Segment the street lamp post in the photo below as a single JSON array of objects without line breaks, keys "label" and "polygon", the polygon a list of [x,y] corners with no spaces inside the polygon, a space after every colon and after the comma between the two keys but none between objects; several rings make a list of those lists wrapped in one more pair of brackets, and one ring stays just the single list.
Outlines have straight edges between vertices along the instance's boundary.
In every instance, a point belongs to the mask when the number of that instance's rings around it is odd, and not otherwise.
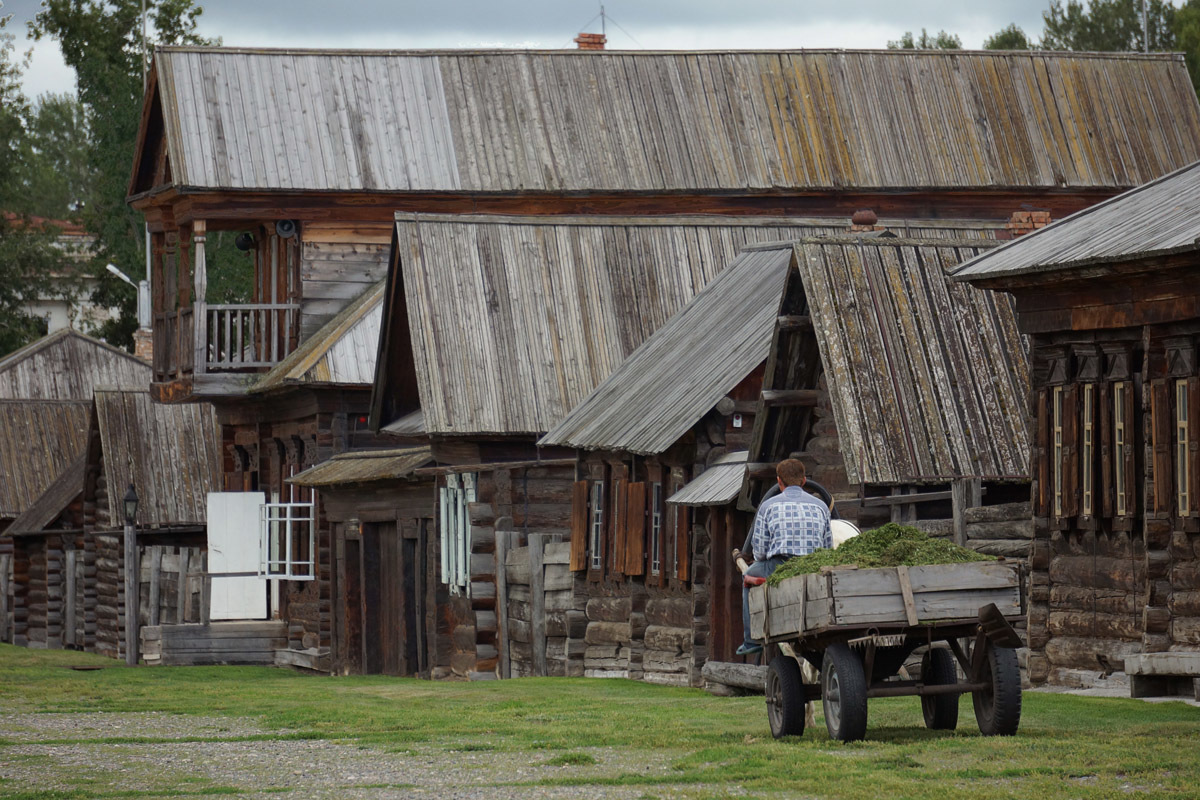
[{"label": "street lamp post", "polygon": [[140,573],[135,528],[135,522],[139,499],[131,482],[123,500],[124,520],[125,610],[126,665],[136,666],[139,659],[138,626],[139,602],[139,585]]}]

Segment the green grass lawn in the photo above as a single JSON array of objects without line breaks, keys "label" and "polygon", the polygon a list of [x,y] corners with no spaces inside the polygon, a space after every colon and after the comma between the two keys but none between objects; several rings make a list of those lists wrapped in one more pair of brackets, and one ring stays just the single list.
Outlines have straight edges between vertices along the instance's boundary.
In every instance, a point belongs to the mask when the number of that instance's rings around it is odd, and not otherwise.
[{"label": "green grass lawn", "polygon": [[[958,732],[931,732],[923,727],[917,698],[871,700],[867,741],[846,745],[828,739],[822,720],[801,737],[775,741],[770,736],[762,698],[715,698],[699,690],[659,687],[632,681],[549,678],[476,683],[423,681],[380,677],[330,678],[271,668],[124,668],[107,659],[80,653],[33,651],[0,644],[0,713],[157,711],[178,714],[245,718],[268,732],[266,738],[323,738],[397,754],[415,747],[451,751],[497,751],[563,767],[562,773],[539,783],[645,785],[644,798],[660,797],[663,777],[618,770],[581,776],[571,770],[596,764],[588,748],[618,748],[640,758],[654,753],[672,764],[670,786],[708,798],[742,790],[753,796],[799,796],[891,800],[895,798],[1200,797],[1200,710],[1183,704],[1026,693],[1020,733],[1012,738],[983,738],[977,733],[969,696],[961,700]],[[0,764],[20,741],[0,740]],[[67,665],[109,666],[95,671],[73,671]],[[106,743],[156,741],[151,736]]]}]

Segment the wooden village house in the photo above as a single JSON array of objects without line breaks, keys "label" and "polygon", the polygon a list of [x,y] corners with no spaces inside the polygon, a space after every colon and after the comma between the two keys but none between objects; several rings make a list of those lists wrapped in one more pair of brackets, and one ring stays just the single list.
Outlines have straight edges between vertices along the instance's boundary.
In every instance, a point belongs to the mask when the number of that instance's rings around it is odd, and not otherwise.
[{"label": "wooden village house", "polygon": [[147,386],[150,380],[150,367],[125,352],[66,327],[0,359],[0,641],[14,642],[13,588],[29,576],[14,572],[12,539],[5,532],[84,451],[93,389],[96,385]]},{"label": "wooden village house", "polygon": [[207,557],[206,510],[209,493],[217,488],[219,432],[210,404],[167,406],[152,402],[147,389],[111,389],[100,387],[85,412],[85,446],[80,455],[10,527],[17,573],[26,577],[14,583],[16,621],[14,643],[32,646],[81,649],[123,659],[126,651],[126,571],[122,499],[131,485],[139,498],[135,529],[138,539],[139,626],[204,621],[201,608]]},{"label": "wooden village house", "polygon": [[[623,674],[658,682],[698,685],[706,660],[731,661],[742,636],[740,580],[730,554],[742,545],[752,516],[736,504],[746,478],[771,473],[780,457],[801,457],[813,478],[835,494],[843,518],[872,519],[860,496],[884,487],[920,490],[922,521],[951,516],[929,490],[963,477],[1013,484],[1021,501],[1028,492],[1026,430],[1013,410],[1028,389],[1025,354],[1008,301],[947,283],[946,269],[995,245],[981,238],[995,229],[937,229],[942,237],[969,234],[977,238],[899,239],[883,233],[747,245],[730,265],[650,338],[541,440],[541,444],[578,448],[582,465],[572,514],[571,567],[587,573],[586,674]],[[1028,545],[1028,505],[1018,502],[1017,548],[1004,554],[1024,556]],[[895,422],[892,430],[874,429],[885,418]],[[747,450],[758,455],[748,470]]]},{"label": "wooden village house", "polygon": [[[347,565],[334,565],[344,533],[326,517],[322,491],[285,480],[351,447],[421,446],[432,411],[418,395],[415,361],[378,366],[400,388],[375,400],[371,425],[394,438],[370,439],[362,426],[358,390],[315,378],[262,386],[259,381],[315,337],[329,343],[337,316],[385,275],[395,213],[658,216],[685,213],[826,218],[840,231],[852,210],[870,207],[886,217],[935,217],[1009,223],[1014,212],[1062,216],[1200,156],[1200,112],[1181,61],[1175,56],[860,52],[701,53],[281,51],[173,46],[156,51],[145,100],[128,202],[144,214],[151,231],[154,350],[153,397],[162,402],[213,400],[222,426],[222,489],[257,494],[269,512],[258,533],[272,553],[310,535],[313,543],[288,574],[278,575],[270,602],[287,626],[289,660],[320,669],[359,668],[347,660],[358,644],[336,642],[339,630],[350,632]],[[597,350],[598,367],[573,376],[537,427],[522,431],[525,450],[703,284],[692,280],[677,295],[651,298],[643,328]],[[208,296],[208,250],[213,234],[237,235],[255,284],[249,303],[219,303]],[[446,614],[439,648],[451,641],[456,672],[495,672],[477,646],[494,646],[494,633]],[[444,475],[424,514],[396,519],[437,519],[442,504],[460,503],[464,520],[490,483],[467,488],[458,470]],[[456,606],[483,613],[488,601],[465,590],[476,560],[464,550],[455,568],[437,576]],[[733,253],[695,256],[693,271],[710,277]],[[484,304],[489,310],[544,288],[519,285]],[[541,369],[518,356],[491,366],[492,388],[512,364]],[[474,446],[435,461],[467,466]],[[513,458],[514,450],[488,448],[477,462]],[[516,254],[484,250],[487,263],[509,264]],[[380,357],[405,352],[406,341],[385,342]],[[475,421],[462,419],[453,434],[474,435]],[[520,391],[521,403],[541,404],[544,397]],[[446,661],[444,654],[421,661],[431,671]],[[367,652],[363,669],[385,663]],[[410,311],[395,305],[395,319],[406,320]],[[640,314],[635,302],[619,314]],[[487,512],[475,505],[481,529]]]},{"label": "wooden village house", "polygon": [[1029,637],[1031,681],[1069,683],[1100,671],[1124,670],[1132,676],[1134,695],[1193,690],[1192,679],[1200,673],[1200,363],[1196,356],[1200,340],[1200,165],[1191,165],[964,264],[954,277],[1013,295],[1021,331],[1032,339],[1032,389],[1028,407],[1035,438],[1031,462],[1034,535]]}]

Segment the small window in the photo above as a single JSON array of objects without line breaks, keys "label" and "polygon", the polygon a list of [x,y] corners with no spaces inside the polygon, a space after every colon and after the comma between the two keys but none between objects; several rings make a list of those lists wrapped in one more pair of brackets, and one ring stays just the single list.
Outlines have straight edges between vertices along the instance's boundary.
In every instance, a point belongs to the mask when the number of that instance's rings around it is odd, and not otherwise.
[{"label": "small window", "polygon": [[1093,479],[1094,431],[1093,420],[1094,416],[1093,397],[1094,385],[1089,383],[1083,385],[1082,452],[1082,514],[1090,517],[1093,513]]},{"label": "small window", "polygon": [[591,570],[601,570],[603,566],[603,556],[602,547],[604,528],[604,483],[600,481],[595,481],[592,486],[591,521],[589,544]]},{"label": "small window", "polygon": [[458,475],[452,473],[446,476],[446,486],[441,488],[439,494],[439,504],[441,557],[440,562],[442,583],[449,586],[452,595],[460,595],[469,590],[470,574],[470,525],[468,504],[475,500],[475,473],[465,473]]},{"label": "small window", "polygon": [[1190,504],[1189,488],[1190,480],[1188,452],[1189,431],[1188,406],[1188,381],[1184,379],[1176,381],[1176,408],[1177,496],[1179,516],[1183,517],[1189,516]]},{"label": "small window", "polygon": [[305,581],[315,579],[315,506],[312,502],[263,503],[260,507],[260,577]]},{"label": "small window", "polygon": [[1052,464],[1053,482],[1053,509],[1055,517],[1061,517],[1063,513],[1063,475],[1062,470],[1063,448],[1063,388],[1059,386],[1053,388],[1053,460]]},{"label": "small window", "polygon": [[1127,434],[1125,420],[1128,384],[1124,382],[1118,382],[1113,385],[1114,423],[1114,451],[1113,458],[1116,512],[1116,516],[1127,516],[1126,478],[1126,460]]},{"label": "small window", "polygon": [[651,575],[658,576],[661,572],[661,537],[663,518],[663,488],[661,482],[654,482],[652,488],[651,529],[650,533],[651,539]]}]

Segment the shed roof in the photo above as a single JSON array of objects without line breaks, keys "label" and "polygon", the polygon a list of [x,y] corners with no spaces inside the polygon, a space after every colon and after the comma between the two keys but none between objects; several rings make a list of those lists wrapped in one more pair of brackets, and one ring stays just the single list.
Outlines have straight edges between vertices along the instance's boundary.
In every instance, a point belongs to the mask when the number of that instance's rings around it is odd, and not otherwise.
[{"label": "shed roof", "polygon": [[1058,272],[1105,265],[1123,261],[1136,261],[1191,252],[1200,251],[1200,166],[1199,162],[1062,219],[964,263],[954,273],[955,279],[993,282],[1045,272]]},{"label": "shed roof", "polygon": [[0,518],[15,518],[28,509],[84,451],[87,440],[90,403],[81,401],[0,399]]},{"label": "shed roof", "polygon": [[151,367],[125,351],[71,329],[62,329],[36,341],[0,360],[0,398],[63,400],[91,400],[93,388],[98,385],[136,388],[149,386],[151,378]]},{"label": "shed roof", "polygon": [[791,243],[781,243],[746,249],[679,312],[651,336],[540,441],[541,445],[563,445],[587,449],[610,449],[642,454],[661,453],[670,447],[767,356],[779,300],[794,253]]},{"label": "shed roof", "polygon": [[737,497],[743,483],[748,451],[735,451],[722,456],[702,473],[666,500],[668,503],[690,506],[724,505]]},{"label": "shed roof", "polygon": [[432,456],[430,448],[426,447],[369,451],[357,451],[339,454],[292,477],[288,482],[299,486],[314,487],[330,486],[400,479],[409,476],[413,471],[430,463]]},{"label": "shed roof", "polygon": [[14,520],[5,533],[11,535],[20,535],[41,532],[66,510],[71,502],[83,493],[87,458],[86,453],[82,453],[57,478],[22,514]]},{"label": "shed roof", "polygon": [[[1129,187],[1200,158],[1200,107],[1180,55],[938,51],[624,52],[532,51],[329,51],[167,47],[157,49],[139,146],[145,152],[150,131],[164,130],[172,185],[200,189],[353,191],[752,191],[902,187],[957,188],[994,187]],[[155,163],[140,156],[130,193],[151,188]]]},{"label": "shed roof", "polygon": [[947,281],[946,272],[990,246],[976,241],[946,242],[848,238],[835,241],[811,239],[797,245],[797,258],[850,481],[869,483],[912,483],[966,476],[998,478],[1027,476],[1030,462],[1025,403],[1030,382],[1026,342],[1018,330],[1010,296]]},{"label": "shed roof", "polygon": [[384,282],[380,281],[349,304],[342,311],[261,378],[251,391],[262,392],[290,385],[309,385],[324,384],[369,386],[373,382],[378,349]]},{"label": "shed roof", "polygon": [[123,495],[126,487],[132,482],[139,497],[138,524],[145,525],[204,524],[206,517],[208,492],[220,490],[221,458],[220,431],[214,408],[209,403],[167,404],[153,402],[147,390],[97,389],[95,395],[95,423],[98,430],[105,474],[110,491]]},{"label": "shed roof", "polygon": [[[385,307],[373,410],[373,423],[386,422],[421,408],[429,434],[540,434],[551,429],[640,345],[728,265],[745,244],[844,232],[845,226],[832,219],[693,217],[643,218],[607,217],[476,217],[398,214]],[[975,223],[886,221],[881,223],[919,235],[987,235],[988,229]],[[386,406],[384,400],[410,391],[409,381],[416,383],[420,400]],[[408,357],[416,371],[409,379],[399,373]]]}]

